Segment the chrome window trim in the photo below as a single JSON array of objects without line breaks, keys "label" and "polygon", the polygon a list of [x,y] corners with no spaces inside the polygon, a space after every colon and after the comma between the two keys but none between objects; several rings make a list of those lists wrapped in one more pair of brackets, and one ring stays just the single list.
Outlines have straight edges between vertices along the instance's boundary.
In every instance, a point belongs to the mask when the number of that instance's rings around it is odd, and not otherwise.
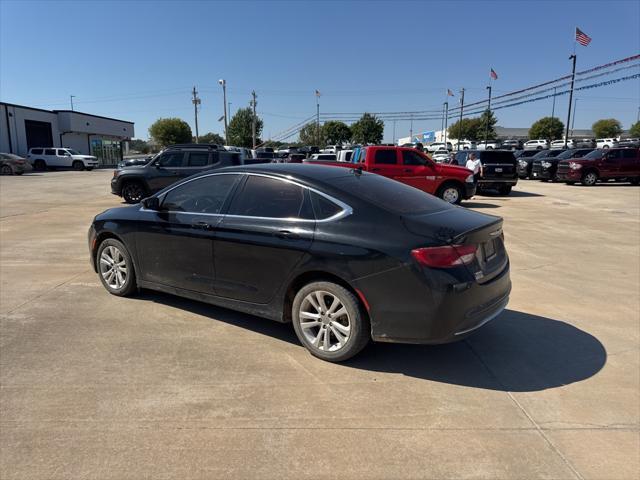
[{"label": "chrome window trim", "polygon": [[[268,174],[252,172],[217,172],[197,177],[176,185],[165,192],[161,195],[162,199],[158,198],[163,201],[166,195],[175,189],[193,181],[212,176],[227,175],[248,175],[264,177],[290,183],[317,194],[325,198],[340,207],[342,210],[333,216],[322,219],[305,219],[294,217],[285,217],[287,218],[237,215],[216,213],[204,213],[163,210],[163,212],[169,213],[193,215],[206,216],[240,218],[267,220],[275,220],[289,222],[306,222],[325,223],[343,218],[353,213],[352,207],[338,199],[314,188],[302,184],[292,179]],[[138,211],[149,212],[157,212],[154,210],[147,210],[142,205]]]}]

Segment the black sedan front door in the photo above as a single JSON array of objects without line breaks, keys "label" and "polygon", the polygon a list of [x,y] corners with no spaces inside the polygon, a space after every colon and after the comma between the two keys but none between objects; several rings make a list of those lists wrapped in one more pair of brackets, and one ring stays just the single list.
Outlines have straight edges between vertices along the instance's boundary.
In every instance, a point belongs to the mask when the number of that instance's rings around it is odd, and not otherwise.
[{"label": "black sedan front door", "polygon": [[172,287],[210,294],[214,294],[214,262],[213,258],[214,238],[218,226],[222,219],[221,211],[228,197],[242,176],[237,174],[218,174],[204,177],[200,177],[180,185],[166,193],[161,200],[160,211],[143,211],[144,219],[140,221],[136,242],[142,280]]},{"label": "black sedan front door", "polygon": [[215,256],[215,289],[217,295],[253,303],[264,304],[272,300],[276,292],[289,277],[291,272],[309,249],[313,239],[315,223],[307,189],[285,180],[259,175],[248,175],[245,184],[238,188],[227,214],[217,228],[214,250]]}]

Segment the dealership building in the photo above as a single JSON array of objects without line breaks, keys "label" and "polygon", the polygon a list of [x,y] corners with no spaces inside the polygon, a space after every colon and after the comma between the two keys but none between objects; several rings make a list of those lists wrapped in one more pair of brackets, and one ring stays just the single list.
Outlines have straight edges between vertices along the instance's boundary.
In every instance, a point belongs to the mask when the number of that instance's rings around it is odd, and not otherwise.
[{"label": "dealership building", "polygon": [[0,152],[17,154],[25,157],[31,147],[65,147],[74,149],[83,154],[97,156],[100,166],[112,166],[121,160],[128,150],[128,142],[134,135],[134,123],[129,121],[100,116],[69,110],[48,110],[0,102]]}]

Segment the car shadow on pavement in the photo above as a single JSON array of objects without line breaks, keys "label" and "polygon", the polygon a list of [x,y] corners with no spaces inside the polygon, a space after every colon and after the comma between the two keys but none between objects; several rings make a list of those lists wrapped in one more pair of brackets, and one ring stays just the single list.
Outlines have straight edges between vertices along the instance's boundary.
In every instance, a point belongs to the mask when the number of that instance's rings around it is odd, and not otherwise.
[{"label": "car shadow on pavement", "polygon": [[369,370],[400,373],[412,377],[446,383],[486,389],[517,392],[537,391],[566,385],[587,379],[599,372],[606,363],[607,355],[605,348],[597,338],[582,330],[562,321],[506,309],[501,315],[464,341],[445,345],[433,346],[408,345],[376,343],[371,345],[358,356],[347,362],[350,367]]},{"label": "car shadow on pavement", "polygon": [[461,205],[467,208],[500,208],[501,206],[502,205],[498,205],[481,202],[471,201],[466,201]]},{"label": "car shadow on pavement", "polygon": [[483,191],[477,194],[479,195],[489,197],[496,197],[508,199],[510,197],[542,197],[546,195],[525,191],[521,190],[517,190],[513,189],[508,195],[504,195],[500,194],[496,191],[490,190]]},{"label": "car shadow on pavement", "polygon": [[[450,344],[433,346],[383,343],[372,343],[355,357],[340,365],[364,370],[403,374],[409,377],[484,389],[517,392],[537,391],[566,385],[584,380],[598,373],[606,363],[607,353],[600,341],[588,333],[562,321],[506,309],[502,314],[466,340]],[[300,345],[291,325],[285,324],[159,292],[143,290],[135,299],[150,301],[177,308],[293,344]]]}]

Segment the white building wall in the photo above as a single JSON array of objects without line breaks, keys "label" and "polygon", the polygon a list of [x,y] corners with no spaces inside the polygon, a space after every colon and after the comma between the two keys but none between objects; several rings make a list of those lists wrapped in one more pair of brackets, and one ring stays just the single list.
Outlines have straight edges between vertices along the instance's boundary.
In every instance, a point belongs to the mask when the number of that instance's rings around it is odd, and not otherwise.
[{"label": "white building wall", "polygon": [[81,153],[87,155],[91,154],[89,143],[89,138],[88,134],[78,133],[73,132],[71,133],[66,133],[62,135],[62,146],[76,150]]},{"label": "white building wall", "polygon": [[61,131],[70,132],[76,132],[101,135],[101,136],[118,137],[128,139],[133,138],[134,134],[134,126],[132,123],[88,115],[76,112],[66,111],[57,111]]},{"label": "white building wall", "polygon": [[[31,120],[51,123],[51,129],[53,146],[61,146],[58,125],[58,118],[56,113],[39,110],[28,109],[17,107],[10,105],[2,105],[7,111],[11,136],[13,153],[26,157],[28,151],[25,124],[25,120]],[[9,145],[2,143],[2,152],[9,152]],[[2,112],[4,120],[2,124],[6,124],[6,117],[3,110]]]}]

